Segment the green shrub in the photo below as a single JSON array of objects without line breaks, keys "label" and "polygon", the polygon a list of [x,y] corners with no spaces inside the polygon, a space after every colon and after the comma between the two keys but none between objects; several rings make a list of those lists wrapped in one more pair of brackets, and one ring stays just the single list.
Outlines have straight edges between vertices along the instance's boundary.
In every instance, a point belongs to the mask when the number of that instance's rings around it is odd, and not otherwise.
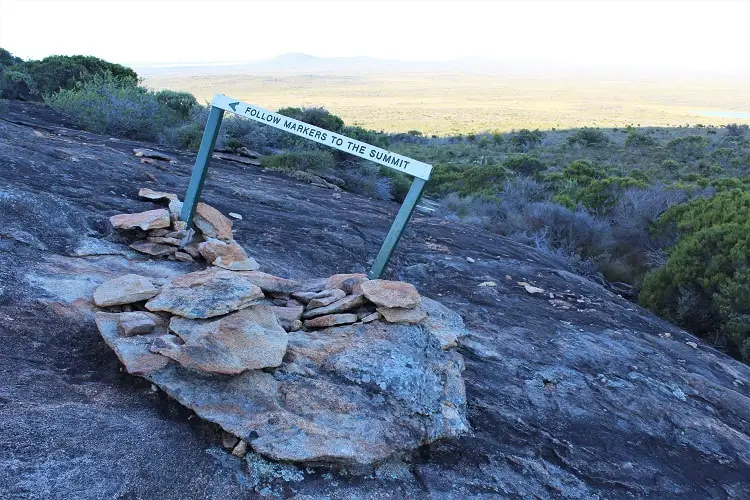
[{"label": "green shrub", "polygon": [[565,178],[573,180],[577,182],[586,183],[596,179],[600,179],[606,176],[606,172],[602,169],[585,160],[576,160],[563,169],[562,173]]},{"label": "green shrub", "polygon": [[26,61],[23,65],[24,69],[31,77],[35,83],[36,91],[41,97],[62,90],[70,90],[78,88],[85,82],[96,76],[110,75],[115,79],[125,82],[129,85],[135,87],[138,82],[138,74],[130,68],[94,57],[77,55],[73,56],[56,55],[39,60]]},{"label": "green shrub", "polygon": [[539,174],[546,169],[546,165],[539,159],[524,154],[524,155],[513,156],[505,161],[503,165],[510,170],[518,174],[526,176],[534,176]]},{"label": "green shrub", "polygon": [[0,97],[6,99],[29,100],[34,100],[37,93],[33,79],[24,71],[16,66],[12,67],[0,68]]},{"label": "green shrub", "polygon": [[14,56],[8,51],[0,47],[0,66],[13,66],[19,64],[23,62],[21,58]]},{"label": "green shrub", "polygon": [[625,147],[649,147],[654,146],[658,143],[654,138],[649,135],[635,131],[635,129],[629,129],[627,137],[625,141]]},{"label": "green shrub", "polygon": [[144,140],[155,140],[165,128],[177,124],[180,118],[171,110],[159,102],[154,93],[144,88],[132,85],[130,81],[118,79],[109,74],[105,76],[97,75],[83,83],[78,90],[65,89],[48,96],[47,101],[52,108],[68,115],[76,125],[91,132]]},{"label": "green shrub", "polygon": [[170,109],[176,112],[182,119],[187,119],[191,112],[198,104],[197,100],[192,94],[185,92],[180,92],[169,90],[162,90],[155,93],[158,101]]},{"label": "green shrub", "polygon": [[278,113],[321,128],[334,132],[340,132],[344,125],[344,121],[339,117],[329,112],[325,109],[321,107],[315,108],[301,108],[287,107],[278,110]]},{"label": "green shrub", "polygon": [[323,172],[334,168],[336,164],[333,156],[329,151],[314,151],[292,152],[266,156],[262,158],[262,167],[277,171],[288,172],[292,172],[298,170],[309,172]]},{"label": "green shrub", "polygon": [[527,129],[522,129],[511,136],[510,141],[511,145],[525,152],[541,144],[544,134],[537,129],[531,131]]},{"label": "green shrub", "polygon": [[673,207],[658,220],[656,231],[666,232],[670,226],[675,228],[678,237],[665,266],[649,273],[645,278],[639,298],[641,304],[668,319],[709,340],[719,337],[725,339],[731,353],[737,356],[746,355],[746,345],[750,328],[748,318],[750,311],[750,202],[750,191],[732,190],[720,193],[711,198],[701,198]]},{"label": "green shrub", "polygon": [[692,135],[673,139],[667,143],[667,147],[668,151],[680,160],[683,161],[698,159],[705,155],[707,146],[709,145],[708,139],[702,136]]},{"label": "green shrub", "polygon": [[600,146],[606,144],[608,140],[605,134],[600,130],[593,128],[584,127],[571,135],[567,139],[568,144],[572,145],[579,144],[588,147]]}]

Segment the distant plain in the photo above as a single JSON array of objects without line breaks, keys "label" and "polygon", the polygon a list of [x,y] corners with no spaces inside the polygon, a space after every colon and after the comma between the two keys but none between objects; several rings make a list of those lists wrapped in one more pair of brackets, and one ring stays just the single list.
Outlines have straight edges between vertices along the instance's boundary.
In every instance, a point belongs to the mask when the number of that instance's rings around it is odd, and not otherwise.
[{"label": "distant plain", "polygon": [[461,73],[347,73],[295,74],[287,72],[256,74],[207,74],[204,68],[199,74],[190,74],[189,70],[149,75],[146,71],[144,83],[151,88],[190,91],[202,102],[208,102],[215,93],[222,93],[273,110],[285,107],[323,107],[343,118],[347,124],[389,132],[419,131],[424,134],[442,136],[483,132],[506,132],[523,128],[544,130],[589,127],[657,126],[666,127],[750,123],[750,82],[740,78],[673,77],[659,76],[642,77],[547,75],[542,76],[510,75],[488,75]]}]

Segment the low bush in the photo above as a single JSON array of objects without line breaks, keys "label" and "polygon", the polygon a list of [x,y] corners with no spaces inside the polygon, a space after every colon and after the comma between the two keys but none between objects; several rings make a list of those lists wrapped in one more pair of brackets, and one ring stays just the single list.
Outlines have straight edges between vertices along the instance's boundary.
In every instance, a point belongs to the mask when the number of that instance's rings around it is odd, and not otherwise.
[{"label": "low bush", "polygon": [[639,298],[641,304],[668,319],[711,341],[722,340],[733,355],[743,356],[749,330],[746,320],[750,305],[750,296],[746,293],[750,268],[750,191],[733,190],[720,193],[710,198],[700,198],[672,208],[659,219],[657,230],[663,232],[673,227],[677,234],[677,240],[664,267],[652,271],[646,276]]},{"label": "low bush", "polygon": [[302,108],[286,107],[278,110],[278,113],[321,128],[334,132],[340,132],[344,125],[343,119],[331,113],[322,107],[314,108]]},{"label": "low bush", "polygon": [[162,90],[155,93],[158,101],[178,114],[181,118],[186,119],[188,118],[191,112],[198,104],[197,100],[192,94],[185,92],[180,92],[169,90]]},{"label": "low bush", "polygon": [[538,175],[546,169],[546,165],[539,159],[524,154],[511,157],[503,163],[504,167],[518,174],[525,176],[531,176]]},{"label": "low bush", "polygon": [[262,162],[263,168],[284,172],[292,172],[298,170],[315,173],[328,171],[333,169],[336,165],[335,159],[331,153],[326,151],[311,151],[307,152],[293,152],[271,155],[263,157]]},{"label": "low bush", "polygon": [[179,123],[179,117],[171,110],[159,102],[154,93],[138,86],[134,86],[129,82],[108,75],[94,77],[84,82],[79,89],[66,89],[47,97],[48,104],[57,111],[67,114],[76,125],[91,132],[143,140],[156,140],[165,128]]},{"label": "low bush", "polygon": [[586,147],[601,146],[609,142],[607,136],[602,131],[598,129],[585,127],[585,128],[578,130],[567,138],[567,143],[571,145],[575,145],[579,144]]}]

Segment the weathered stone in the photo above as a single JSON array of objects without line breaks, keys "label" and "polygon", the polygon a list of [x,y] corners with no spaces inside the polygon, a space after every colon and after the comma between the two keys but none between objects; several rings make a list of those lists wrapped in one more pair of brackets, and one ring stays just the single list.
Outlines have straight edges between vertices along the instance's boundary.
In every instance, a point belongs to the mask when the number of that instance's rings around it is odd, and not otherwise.
[{"label": "weathered stone", "polygon": [[146,335],[139,335],[131,337],[122,337],[118,332],[119,316],[124,313],[115,313],[95,312],[94,317],[98,329],[102,337],[110,348],[114,351],[118,358],[123,364],[128,373],[135,375],[145,375],[163,368],[171,362],[168,358],[150,351],[150,347],[155,340],[165,333],[165,329]]},{"label": "weathered stone", "polygon": [[276,366],[280,365],[287,348],[287,333],[281,326],[272,310],[265,305],[255,305],[214,320],[197,320],[172,317],[168,328],[183,340],[185,344],[175,344],[162,347],[153,345],[152,350],[176,361],[187,368],[207,373],[238,374],[244,371]]},{"label": "weathered stone", "polygon": [[294,292],[300,285],[297,281],[279,277],[258,271],[244,271],[239,273],[267,293],[282,293],[286,294]]},{"label": "weathered stone", "polygon": [[175,246],[156,243],[149,241],[137,241],[129,245],[133,249],[145,254],[153,256],[160,257],[171,255],[175,253],[177,249]]},{"label": "weathered stone", "polygon": [[222,446],[226,449],[231,451],[239,442],[239,438],[227,432],[222,432]]},{"label": "weathered stone", "polygon": [[374,322],[291,334],[285,363],[274,374],[254,369],[232,377],[203,375],[174,364],[146,377],[200,416],[221,426],[224,430],[245,440],[253,450],[271,459],[307,463],[368,464],[381,461],[393,455],[408,452],[437,439],[457,436],[467,431],[465,391],[460,372],[463,366],[460,356],[454,352],[441,350],[421,327]]},{"label": "weathered stone", "polygon": [[384,320],[390,323],[400,323],[415,324],[420,322],[428,316],[421,307],[409,308],[396,308],[378,307],[377,311],[382,315]]},{"label": "weathered stone", "polygon": [[229,212],[228,215],[230,217],[237,220],[243,220],[243,219],[242,215],[234,212]]},{"label": "weathered stone", "polygon": [[380,316],[378,312],[374,312],[372,313],[367,315],[363,317],[359,320],[363,323],[368,323],[377,320]]},{"label": "weathered stone", "polygon": [[299,330],[302,328],[303,324],[301,320],[296,320],[291,323],[291,324],[288,330],[290,332],[294,332]]},{"label": "weathered stone", "polygon": [[175,238],[163,236],[149,236],[146,241],[150,242],[165,245],[180,246],[182,240]]},{"label": "weathered stone", "polygon": [[308,328],[325,328],[334,326],[354,323],[358,321],[358,318],[356,314],[350,314],[346,313],[344,314],[334,314],[316,317],[312,319],[308,319],[303,322],[304,326]]},{"label": "weathered stone", "polygon": [[226,217],[217,209],[203,202],[199,202],[196,207],[195,215],[193,220],[194,224],[203,234],[206,238],[215,238],[227,241],[232,240],[232,221]]},{"label": "weathered stone", "polygon": [[427,318],[421,322],[421,326],[438,341],[442,349],[446,349],[456,347],[458,339],[465,336],[469,333],[465,326],[462,318],[458,313],[448,308],[439,302],[426,297],[421,297],[420,307],[427,313]]},{"label": "weathered stone", "polygon": [[333,275],[327,279],[325,289],[343,289],[343,282],[351,278],[366,280],[368,275],[360,273],[351,273],[349,274],[337,274]]},{"label": "weathered stone", "polygon": [[110,224],[116,229],[123,230],[138,229],[147,230],[159,228],[166,228],[170,227],[170,221],[169,212],[165,209],[158,209],[132,214],[121,214],[115,215],[109,218]]},{"label": "weathered stone", "polygon": [[325,289],[327,284],[328,278],[314,278],[316,279],[311,279],[300,282],[296,291],[299,292],[319,292]]},{"label": "weathered stone", "polygon": [[94,303],[100,307],[104,307],[116,305],[127,304],[150,299],[158,294],[159,290],[149,278],[133,274],[129,274],[106,281],[96,288],[93,295]]},{"label": "weathered stone", "polygon": [[176,200],[171,200],[168,205],[168,208],[170,215],[171,220],[176,222],[180,221],[181,213],[183,206],[183,202]]},{"label": "weathered stone", "polygon": [[156,320],[152,317],[156,315],[140,311],[135,312],[124,312],[119,315],[118,322],[118,331],[121,336],[130,337],[130,336],[148,334],[153,332],[156,326]]},{"label": "weathered stone", "polygon": [[370,301],[379,306],[389,308],[412,308],[417,306],[420,302],[420,297],[418,292],[414,286],[408,283],[395,281],[382,280],[378,279],[365,281],[360,284],[364,296]]},{"label": "weathered stone", "polygon": [[360,276],[354,276],[346,279],[342,282],[341,287],[346,294],[361,294],[362,292],[360,284],[368,279],[367,277]]},{"label": "weathered stone", "polygon": [[146,308],[152,311],[166,311],[187,318],[207,318],[224,314],[247,307],[257,300],[263,297],[261,289],[253,284],[252,281],[238,273],[232,271],[209,269],[209,270],[190,273],[172,280],[162,288],[161,293],[146,303]]},{"label": "weathered stone", "polygon": [[267,306],[270,308],[277,318],[282,327],[287,331],[292,331],[300,328],[294,328],[297,324],[298,320],[300,320],[304,309],[302,306]]},{"label": "weathered stone", "polygon": [[172,193],[157,191],[147,188],[141,188],[138,193],[138,196],[142,198],[147,199],[154,201],[169,200],[178,200],[178,196]]},{"label": "weathered stone", "polygon": [[165,236],[169,233],[169,229],[165,228],[159,228],[157,229],[149,230],[148,235],[152,237],[161,237]]},{"label": "weathered stone", "polygon": [[340,289],[333,289],[331,290],[325,290],[316,294],[316,296],[309,301],[307,305],[307,309],[312,309],[326,306],[343,298],[346,296],[346,292]]},{"label": "weathered stone", "polygon": [[207,262],[222,268],[237,271],[252,271],[256,270],[260,267],[256,260],[247,256],[243,248],[233,240],[226,242],[213,238],[208,238],[207,240],[199,244],[198,249]]},{"label": "weathered stone", "polygon": [[305,319],[323,315],[335,314],[349,311],[365,303],[365,299],[363,295],[348,295],[343,298],[335,302],[323,307],[307,310],[302,314]]},{"label": "weathered stone", "polygon": [[136,157],[142,157],[151,158],[168,162],[172,163],[176,163],[178,161],[173,157],[165,154],[151,149],[143,148],[134,148],[133,151]]},{"label": "weathered stone", "polygon": [[247,442],[244,440],[239,440],[239,441],[232,451],[232,455],[239,458],[244,457],[247,452],[248,446],[247,447]]},{"label": "weathered stone", "polygon": [[176,260],[184,262],[194,262],[194,261],[193,257],[189,254],[184,252],[177,251],[174,255]]}]

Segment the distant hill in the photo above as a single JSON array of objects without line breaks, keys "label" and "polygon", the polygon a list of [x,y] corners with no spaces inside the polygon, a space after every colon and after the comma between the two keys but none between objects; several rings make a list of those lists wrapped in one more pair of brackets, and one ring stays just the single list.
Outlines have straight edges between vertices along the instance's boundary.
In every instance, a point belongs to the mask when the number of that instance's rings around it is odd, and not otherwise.
[{"label": "distant hill", "polygon": [[364,56],[324,58],[302,53],[287,53],[268,59],[254,62],[158,65],[132,65],[141,75],[147,77],[190,74],[195,75],[246,74],[265,74],[269,73],[294,74],[337,74],[418,72],[461,73],[472,73],[495,74],[507,72],[533,72],[543,68],[547,70],[554,69],[562,70],[564,68],[532,63],[516,64],[503,63],[477,58],[464,58],[447,61],[406,61],[381,59]]}]

